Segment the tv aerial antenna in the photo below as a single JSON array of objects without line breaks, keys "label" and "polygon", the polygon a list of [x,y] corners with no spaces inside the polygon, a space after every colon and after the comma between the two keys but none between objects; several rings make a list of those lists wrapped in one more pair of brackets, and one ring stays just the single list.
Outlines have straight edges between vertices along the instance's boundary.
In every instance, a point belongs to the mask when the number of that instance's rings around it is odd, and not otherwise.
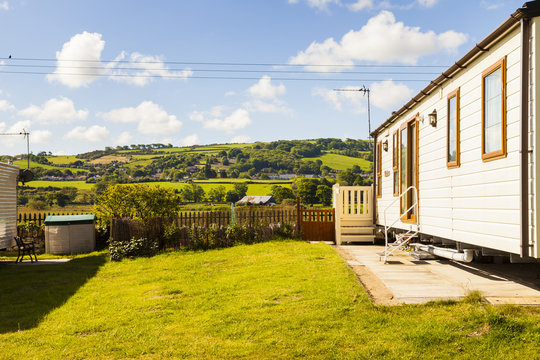
[{"label": "tv aerial antenna", "polygon": [[367,98],[368,108],[367,106],[368,114],[368,129],[369,133],[368,135],[370,139],[371,137],[371,130],[370,109],[370,89],[363,85],[362,88],[356,89],[347,88],[343,89],[335,89],[332,91],[343,92],[362,92],[365,97],[367,94]]}]

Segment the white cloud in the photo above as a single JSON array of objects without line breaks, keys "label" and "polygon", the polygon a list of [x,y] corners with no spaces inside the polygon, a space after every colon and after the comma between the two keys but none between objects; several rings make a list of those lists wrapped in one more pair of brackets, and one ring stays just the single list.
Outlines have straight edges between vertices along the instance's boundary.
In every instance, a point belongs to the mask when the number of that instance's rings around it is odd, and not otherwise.
[{"label": "white cloud", "polygon": [[31,138],[31,142],[37,144],[48,144],[52,136],[52,132],[47,130],[35,130],[30,133]]},{"label": "white cloud", "polygon": [[0,99],[0,111],[11,111],[15,110],[15,106],[11,104],[6,100],[2,99],[1,101]]},{"label": "white cloud", "polygon": [[246,110],[250,112],[271,113],[290,113],[292,112],[282,101],[276,100],[269,102],[263,101],[259,99],[254,99],[254,100],[244,103],[243,106]]},{"label": "white cloud", "polygon": [[251,124],[251,120],[249,116],[249,112],[246,110],[241,108],[236,110],[228,116],[224,118],[218,118],[204,119],[204,128],[218,130],[226,131],[227,133],[231,133],[238,129],[242,129],[246,127]]},{"label": "white cloud", "polygon": [[18,133],[23,131],[24,130],[29,131],[30,125],[31,127],[31,122],[27,120],[22,120],[24,121],[19,121],[14,124],[6,130],[6,132],[11,133]]},{"label": "white cloud", "polygon": [[286,87],[281,82],[278,86],[271,83],[271,77],[264,75],[258,82],[250,87],[248,91],[252,98],[253,99],[243,104],[243,107],[248,111],[252,112],[275,113],[286,113],[292,111],[287,108],[283,101],[279,100],[278,97],[284,95],[286,92]]},{"label": "white cloud", "polygon": [[180,144],[183,146],[190,146],[197,145],[201,143],[198,135],[197,134],[194,134],[187,136],[180,140]]},{"label": "white cloud", "polygon": [[488,10],[495,10],[500,8],[505,5],[503,4],[505,3],[494,3],[483,0],[482,0],[480,4],[481,6],[482,7]]},{"label": "white cloud", "polygon": [[174,115],[170,115],[158,105],[150,101],[144,101],[136,107],[126,107],[112,110],[106,113],[100,113],[98,115],[110,121],[124,123],[138,123],[137,130],[143,134],[169,134],[178,131],[182,126],[182,122]]},{"label": "white cloud", "polygon": [[126,131],[124,131],[118,136],[115,142],[116,145],[126,145],[131,141],[132,137],[130,133]]},{"label": "white cloud", "polygon": [[233,137],[230,141],[230,143],[247,143],[251,141],[251,137],[243,135]]},{"label": "white cloud", "polygon": [[249,93],[253,96],[258,97],[269,99],[274,99],[286,93],[285,85],[281,84],[277,85],[271,85],[271,77],[264,75],[259,81],[248,89]]},{"label": "white cloud", "polygon": [[[304,0],[307,4],[309,6],[313,8],[316,8],[320,10],[327,10],[328,5],[333,3],[334,4],[340,5],[341,4],[339,0]],[[298,0],[288,0],[289,5],[290,4],[296,4],[300,1]]]},{"label": "white cloud", "polygon": [[74,88],[86,86],[95,80],[99,76],[104,74],[100,58],[106,42],[102,39],[102,35],[98,33],[91,33],[84,31],[84,32],[73,36],[68,42],[64,43],[61,51],[56,52],[57,63],[57,67],[54,73],[46,76],[50,82],[57,81],[64,85]]},{"label": "white cloud", "polygon": [[73,129],[67,133],[64,137],[68,139],[78,140],[90,142],[98,142],[106,140],[109,136],[109,131],[103,126],[94,125],[87,128],[82,126],[78,126]]},{"label": "white cloud", "polygon": [[370,88],[371,92],[370,100],[372,105],[384,110],[390,110],[398,108],[413,96],[413,90],[401,83],[397,84],[390,80],[384,80],[386,81],[371,84]]},{"label": "white cloud", "polygon": [[88,115],[88,110],[76,110],[73,101],[64,97],[53,98],[45,102],[41,107],[34,105],[29,106],[29,107],[18,112],[19,115],[26,117],[45,123],[68,123],[79,120],[85,120]]},{"label": "white cloud", "polygon": [[425,7],[432,7],[437,4],[437,1],[439,0],[418,0],[419,5]]},{"label": "white cloud", "polygon": [[[315,88],[312,92],[313,95],[322,97],[326,101],[332,104],[336,110],[341,111],[348,110],[354,113],[361,113],[366,112],[367,108],[367,98],[363,96],[362,92],[352,91],[347,91],[339,92],[328,89],[320,88]],[[357,89],[357,87],[347,86],[343,89],[352,90]]]},{"label": "white cloud", "polygon": [[371,0],[357,0],[357,2],[350,4],[347,5],[347,6],[351,11],[356,12],[361,11],[368,8],[372,8],[373,6],[373,1]]},{"label": "white cloud", "polygon": [[190,119],[195,121],[202,122],[209,119],[210,118],[222,117],[225,110],[225,106],[216,106],[211,109],[212,110],[204,111],[193,111],[189,116]]},{"label": "white cloud", "polygon": [[105,66],[108,69],[112,79],[119,82],[123,82],[139,86],[143,86],[152,81],[154,77],[161,77],[167,79],[178,78],[185,79],[193,75],[192,69],[184,69],[180,71],[170,71],[161,58],[156,56],[144,55],[136,52],[129,54],[124,51],[112,61]]},{"label": "white cloud", "polygon": [[[384,110],[389,110],[394,109],[399,106],[412,97],[413,90],[401,83],[395,83],[391,79],[380,82],[370,84],[370,97],[371,105]],[[367,98],[361,91],[355,91],[359,87],[351,86],[347,86],[343,89],[352,91],[342,91],[340,92],[328,89],[320,88],[313,89],[312,94],[321,97],[326,101],[332,104],[337,111],[350,111],[354,113],[363,113],[367,111]]]},{"label": "white cloud", "polygon": [[[29,129],[31,125],[31,121],[25,120],[23,121],[19,121],[8,127],[4,122],[0,123],[0,132],[15,133],[20,133],[25,130],[29,132]],[[11,148],[17,145],[26,144],[23,135],[19,136],[0,136],[0,144]],[[32,142],[32,137],[30,141]],[[26,145],[24,148],[26,149]]]},{"label": "white cloud", "polygon": [[180,71],[171,71],[159,56],[145,55],[135,52],[130,54],[123,51],[112,61],[106,64],[101,61],[101,55],[106,43],[102,38],[102,34],[85,32],[73,36],[68,42],[64,43],[61,51],[56,51],[57,67],[53,74],[47,75],[47,79],[51,82],[56,81],[64,85],[74,88],[86,86],[101,76],[107,75],[113,80],[141,86],[145,85],[157,77],[168,79],[175,78],[185,79],[193,75],[192,69],[184,69]]},{"label": "white cloud", "polygon": [[8,1],[2,1],[4,2],[0,2],[0,10],[7,11],[10,9]]},{"label": "white cloud", "polygon": [[[419,27],[410,27],[401,22],[397,22],[393,14],[388,11],[382,11],[377,15],[371,18],[359,31],[352,30],[347,33],[337,43],[333,38],[329,38],[320,43],[315,41],[305,50],[300,52],[294,57],[289,60],[290,64],[322,65],[327,64],[350,65],[360,61],[368,61],[380,63],[391,63],[395,62],[415,65],[420,57],[442,52],[455,53],[460,45],[466,42],[467,38],[466,34],[456,32],[452,30],[439,34],[432,31],[422,32]],[[312,71],[325,71],[333,68],[322,66],[307,66]]]}]

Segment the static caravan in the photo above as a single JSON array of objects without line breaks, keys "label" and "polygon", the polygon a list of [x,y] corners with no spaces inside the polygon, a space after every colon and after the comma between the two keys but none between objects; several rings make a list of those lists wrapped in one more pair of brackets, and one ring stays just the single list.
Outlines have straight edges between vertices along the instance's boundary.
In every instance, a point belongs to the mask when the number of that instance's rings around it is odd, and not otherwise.
[{"label": "static caravan", "polygon": [[2,163],[0,163],[0,249],[5,249],[11,247],[14,241],[14,237],[17,233],[17,181],[19,173],[19,168],[15,166]]},{"label": "static caravan", "polygon": [[540,137],[536,135],[536,114],[540,113],[540,55],[540,3],[535,1],[526,3],[508,19],[401,108],[395,112],[371,134],[375,140],[374,192],[373,197],[376,207],[373,220],[379,229],[386,227],[397,233],[409,231],[422,239],[456,245],[459,250],[470,249],[483,254],[510,254],[511,258],[540,258],[538,231],[540,200],[537,164],[540,160]]}]

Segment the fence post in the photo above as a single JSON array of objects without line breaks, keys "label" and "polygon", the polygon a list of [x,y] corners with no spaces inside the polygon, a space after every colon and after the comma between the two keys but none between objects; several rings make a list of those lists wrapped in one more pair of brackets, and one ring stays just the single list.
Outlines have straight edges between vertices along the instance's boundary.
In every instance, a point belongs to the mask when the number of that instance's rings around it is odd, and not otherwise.
[{"label": "fence post", "polygon": [[301,233],[302,220],[301,215],[301,208],[300,199],[301,198],[297,197],[296,209],[297,215],[297,220],[296,218],[297,226],[297,235],[298,237]]}]

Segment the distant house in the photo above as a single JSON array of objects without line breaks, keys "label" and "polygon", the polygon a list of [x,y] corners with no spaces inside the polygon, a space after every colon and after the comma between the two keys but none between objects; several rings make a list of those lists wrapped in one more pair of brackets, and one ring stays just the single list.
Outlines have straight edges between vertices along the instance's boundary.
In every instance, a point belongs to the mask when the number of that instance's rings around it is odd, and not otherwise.
[{"label": "distant house", "polygon": [[236,202],[236,205],[245,205],[249,203],[251,204],[258,205],[275,205],[276,203],[272,196],[244,196],[242,199]]},{"label": "distant house", "polygon": [[289,180],[297,176],[296,174],[280,174],[276,175],[272,175],[268,177],[272,180]]},{"label": "distant house", "polygon": [[0,249],[4,249],[12,246],[14,236],[17,236],[17,180],[19,173],[19,168],[15,166],[2,163],[0,163]]}]

